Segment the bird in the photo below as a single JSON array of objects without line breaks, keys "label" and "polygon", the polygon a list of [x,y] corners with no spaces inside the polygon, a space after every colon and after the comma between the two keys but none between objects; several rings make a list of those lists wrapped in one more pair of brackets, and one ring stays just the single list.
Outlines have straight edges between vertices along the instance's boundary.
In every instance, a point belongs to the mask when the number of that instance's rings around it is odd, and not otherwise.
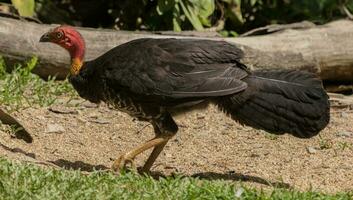
[{"label": "bird", "polygon": [[184,113],[209,104],[213,104],[236,122],[257,129],[261,129],[273,134],[282,135],[287,133],[299,138],[310,138],[316,135],[329,124],[330,114],[329,98],[320,79],[316,74],[302,70],[276,69],[262,69],[252,70],[241,61],[245,54],[238,45],[224,41],[191,38],[142,38],[133,40],[114,47],[95,59],[88,61],[84,61],[85,51],[85,42],[83,37],[74,27],[66,25],[60,25],[43,34],[39,41],[57,44],[67,50],[71,58],[71,64],[68,79],[80,96],[85,99],[94,103],[104,102],[115,109],[127,113],[134,118],[152,124],[155,136],[150,140],[117,157],[112,166],[112,170],[117,171],[133,164],[136,156],[149,149],[154,148],[141,169],[144,172],[149,172],[155,161],[167,143],[178,131],[178,126],[172,117],[180,112]]}]

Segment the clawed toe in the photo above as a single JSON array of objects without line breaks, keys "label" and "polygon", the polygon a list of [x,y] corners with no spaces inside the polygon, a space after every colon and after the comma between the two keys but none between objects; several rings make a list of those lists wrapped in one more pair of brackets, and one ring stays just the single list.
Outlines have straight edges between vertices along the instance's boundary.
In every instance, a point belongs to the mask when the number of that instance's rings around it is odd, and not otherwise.
[{"label": "clawed toe", "polygon": [[136,170],[136,166],[134,162],[133,158],[125,157],[127,156],[123,155],[121,156],[117,159],[114,162],[112,166],[112,170],[115,172],[119,172],[124,169],[131,169]]}]

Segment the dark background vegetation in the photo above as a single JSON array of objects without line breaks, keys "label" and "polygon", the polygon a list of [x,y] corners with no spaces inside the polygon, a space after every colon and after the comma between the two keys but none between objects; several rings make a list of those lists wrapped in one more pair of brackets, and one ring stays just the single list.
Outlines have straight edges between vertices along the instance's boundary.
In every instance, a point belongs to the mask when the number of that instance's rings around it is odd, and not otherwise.
[{"label": "dark background vegetation", "polygon": [[[176,31],[185,30],[200,30],[219,31],[227,35],[233,36],[247,31],[254,28],[276,23],[281,24],[296,22],[307,20],[320,24],[339,18],[343,18],[347,15],[344,9],[353,11],[353,0],[98,0],[35,0],[23,0],[35,3],[35,9],[34,16],[39,18],[42,22],[47,23],[68,24],[96,28],[100,27],[107,28],[113,28],[125,30],[172,30]],[[8,0],[3,2],[9,3],[21,0]]]}]

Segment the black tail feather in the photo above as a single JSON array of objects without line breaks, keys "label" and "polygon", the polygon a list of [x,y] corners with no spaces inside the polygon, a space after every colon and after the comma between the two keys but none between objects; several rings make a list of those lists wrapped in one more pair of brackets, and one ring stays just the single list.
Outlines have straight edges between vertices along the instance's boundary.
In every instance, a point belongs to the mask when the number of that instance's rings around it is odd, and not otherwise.
[{"label": "black tail feather", "polygon": [[316,135],[329,123],[329,111],[330,107],[327,94],[323,88],[322,83],[314,74],[296,70],[262,70],[255,72],[243,80],[248,84],[248,88],[243,92],[228,96],[219,98],[216,103],[223,111],[231,115],[232,118],[243,124],[249,125],[255,128],[262,129],[277,134],[290,133],[296,137],[305,138],[311,137]]}]

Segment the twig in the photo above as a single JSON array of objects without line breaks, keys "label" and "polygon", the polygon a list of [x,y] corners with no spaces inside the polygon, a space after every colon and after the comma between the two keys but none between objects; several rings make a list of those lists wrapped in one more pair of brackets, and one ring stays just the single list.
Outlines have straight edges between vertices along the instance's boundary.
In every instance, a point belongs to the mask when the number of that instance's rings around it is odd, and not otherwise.
[{"label": "twig", "polygon": [[263,35],[281,31],[289,29],[305,29],[315,27],[315,24],[311,22],[305,21],[303,21],[301,22],[289,24],[275,24],[269,25],[262,27],[257,28],[249,31],[240,35],[241,37],[259,35]]},{"label": "twig", "polygon": [[343,12],[347,15],[348,19],[353,20],[353,16],[351,12],[349,10],[345,5],[341,5],[340,7]]},{"label": "twig", "polygon": [[139,130],[135,133],[137,134],[140,134],[145,128],[151,125],[152,124],[147,123],[149,124],[147,124]]}]

